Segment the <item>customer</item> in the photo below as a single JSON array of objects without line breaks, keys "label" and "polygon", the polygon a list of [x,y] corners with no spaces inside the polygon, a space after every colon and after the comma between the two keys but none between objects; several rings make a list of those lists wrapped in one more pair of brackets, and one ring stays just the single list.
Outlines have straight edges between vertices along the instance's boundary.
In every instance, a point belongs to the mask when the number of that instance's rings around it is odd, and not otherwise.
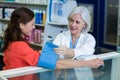
[{"label": "customer", "polygon": [[53,43],[61,47],[55,49],[56,53],[62,56],[61,57],[61,58],[65,58],[63,57],[77,59],[82,57],[84,56],[88,56],[93,54],[95,50],[95,47],[96,43],[95,39],[92,35],[88,33],[90,31],[91,25],[91,16],[89,11],[86,7],[82,6],[79,6],[77,7],[72,11],[68,17],[68,24],[69,30],[66,31],[58,34]]},{"label": "customer", "polygon": [[[39,60],[43,58],[47,60],[46,56],[43,56],[41,55],[45,53],[40,54],[40,52],[33,50],[30,46],[29,48],[29,43],[27,39],[25,37],[30,35],[32,31],[35,27],[34,22],[34,14],[31,10],[24,7],[21,7],[14,10],[11,16],[10,21],[6,30],[4,33],[4,43],[3,47],[4,55],[4,63],[5,65],[3,69],[8,69],[21,67],[28,66],[41,66]],[[55,60],[54,58],[58,57],[57,56],[56,54],[53,54],[49,53],[52,54],[47,57],[51,57],[53,58],[48,61],[53,61],[56,63],[52,63],[48,62],[48,64],[55,65],[54,69],[66,68],[83,67],[89,67],[96,68],[103,64],[103,61],[99,59],[96,59],[87,61],[71,60]],[[45,65],[41,67],[46,67],[46,65]],[[45,63],[47,62],[43,60]],[[48,66],[47,68],[49,68]]]}]

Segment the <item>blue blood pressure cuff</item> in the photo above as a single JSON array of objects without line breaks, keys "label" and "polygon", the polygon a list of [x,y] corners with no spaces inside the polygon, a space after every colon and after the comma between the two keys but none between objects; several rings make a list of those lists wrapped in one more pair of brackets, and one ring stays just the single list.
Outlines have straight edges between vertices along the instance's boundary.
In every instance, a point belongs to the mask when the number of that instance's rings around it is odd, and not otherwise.
[{"label": "blue blood pressure cuff", "polygon": [[55,69],[56,67],[56,63],[58,59],[58,55],[55,53],[53,49],[59,47],[51,42],[46,42],[45,46],[43,48],[40,56],[38,62],[37,66],[45,67],[46,68]]}]

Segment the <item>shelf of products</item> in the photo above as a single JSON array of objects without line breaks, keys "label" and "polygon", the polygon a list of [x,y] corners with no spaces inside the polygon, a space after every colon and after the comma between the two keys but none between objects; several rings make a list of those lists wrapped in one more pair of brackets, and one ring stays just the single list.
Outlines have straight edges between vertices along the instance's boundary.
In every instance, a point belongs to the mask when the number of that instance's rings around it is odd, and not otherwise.
[{"label": "shelf of products", "polygon": [[44,7],[42,6],[47,7],[47,3],[45,4],[40,3],[36,4],[37,3],[31,3],[19,2],[14,2],[4,1],[0,1],[0,4],[4,4],[17,5],[22,5],[35,6],[40,6]]},{"label": "shelf of products", "polygon": [[[0,18],[0,22],[9,22],[9,19],[6,19]],[[35,24],[35,26],[38,26],[44,28],[45,25],[43,24]]]}]

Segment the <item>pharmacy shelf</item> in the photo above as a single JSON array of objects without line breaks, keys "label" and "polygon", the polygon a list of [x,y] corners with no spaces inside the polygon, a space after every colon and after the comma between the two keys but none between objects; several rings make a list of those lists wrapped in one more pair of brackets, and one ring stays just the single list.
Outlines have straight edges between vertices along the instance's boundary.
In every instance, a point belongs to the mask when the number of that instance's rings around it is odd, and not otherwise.
[{"label": "pharmacy shelf", "polygon": [[47,4],[40,4],[28,3],[23,3],[19,2],[21,3],[17,2],[10,2],[4,1],[0,1],[0,4],[4,3],[2,4],[8,4],[13,5],[11,4],[19,5],[23,5],[34,6],[38,6],[47,7]]},{"label": "pharmacy shelf", "polygon": [[[0,21],[5,22],[9,22],[9,19],[4,19],[0,18]],[[42,24],[36,24],[34,25],[44,27],[46,25]]]},{"label": "pharmacy shelf", "polygon": [[43,24],[34,24],[37,26],[41,26],[43,29],[45,25]]},{"label": "pharmacy shelf", "polygon": [[[51,2],[48,0],[49,1],[45,3],[37,3],[39,4],[35,3],[28,3],[22,2],[18,2],[10,1],[12,2],[4,1],[0,1],[0,6],[3,7],[1,6],[6,7],[16,8],[19,7],[26,7],[32,10],[43,10],[47,13],[47,12],[49,8],[49,4],[47,4]],[[37,30],[38,29],[39,29],[44,32],[45,26],[45,24],[35,24]],[[1,24],[5,24],[9,22],[9,20],[8,19],[4,19],[0,18],[0,22]],[[35,42],[30,42],[31,45],[35,47],[42,47],[42,44],[34,43]],[[0,38],[2,39],[3,38],[3,34],[0,34]],[[46,14],[46,20],[47,22],[48,18]],[[47,0],[46,0],[46,1],[47,1]]]},{"label": "pharmacy shelf", "polygon": [[42,44],[34,43],[35,42],[30,42],[30,44],[35,46],[42,47]]},{"label": "pharmacy shelf", "polygon": [[7,22],[10,20],[8,19],[4,19],[0,18],[0,21]]},{"label": "pharmacy shelf", "polygon": [[53,22],[48,22],[49,25],[53,25],[60,26],[67,26],[67,24],[65,23]]},{"label": "pharmacy shelf", "polygon": [[0,38],[3,38],[3,33],[0,33]]}]

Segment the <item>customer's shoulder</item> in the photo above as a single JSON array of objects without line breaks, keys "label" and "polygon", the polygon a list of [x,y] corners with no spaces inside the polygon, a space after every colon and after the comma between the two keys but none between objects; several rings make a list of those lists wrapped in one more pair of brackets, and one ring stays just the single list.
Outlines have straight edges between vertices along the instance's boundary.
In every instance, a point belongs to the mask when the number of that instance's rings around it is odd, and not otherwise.
[{"label": "customer's shoulder", "polygon": [[16,46],[19,45],[26,45],[28,44],[24,41],[15,41],[10,44]]}]

